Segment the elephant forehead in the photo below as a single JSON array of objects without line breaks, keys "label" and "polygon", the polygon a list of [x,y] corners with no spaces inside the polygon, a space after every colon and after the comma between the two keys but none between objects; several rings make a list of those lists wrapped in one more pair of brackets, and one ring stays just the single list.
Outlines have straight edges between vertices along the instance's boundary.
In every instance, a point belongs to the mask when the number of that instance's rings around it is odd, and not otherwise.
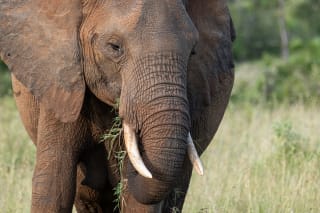
[{"label": "elephant forehead", "polygon": [[144,4],[143,0],[131,0],[127,1],[123,0],[115,0],[111,2],[111,7],[113,8],[112,12],[113,14],[111,15],[112,23],[117,23],[117,25],[126,30],[126,31],[135,29],[143,12],[143,4]]},{"label": "elephant forehead", "polygon": [[169,31],[177,30],[177,26],[181,30],[188,31],[190,26],[189,20],[186,16],[185,8],[181,1],[171,0],[112,0],[109,5],[112,9],[111,17],[112,23],[116,23],[121,28],[126,31],[135,30],[140,32],[148,30],[146,31],[152,31],[152,29],[161,29]]}]

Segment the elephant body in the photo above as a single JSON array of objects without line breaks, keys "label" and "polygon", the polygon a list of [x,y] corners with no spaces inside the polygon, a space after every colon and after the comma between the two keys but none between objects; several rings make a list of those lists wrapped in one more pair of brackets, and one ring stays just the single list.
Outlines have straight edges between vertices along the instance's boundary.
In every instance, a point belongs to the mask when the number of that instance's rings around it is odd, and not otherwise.
[{"label": "elephant body", "polygon": [[[85,1],[73,0],[69,1],[11,0],[0,0],[0,55],[12,72],[12,82],[14,95],[22,121],[31,139],[37,147],[35,168],[32,183],[32,212],[71,212],[74,203],[78,212],[171,212],[182,209],[192,173],[193,164],[188,156],[191,137],[200,156],[210,143],[220,123],[229,100],[234,78],[231,48],[235,35],[230,15],[225,0],[193,0],[185,1],[175,0]],[[117,115],[121,118],[124,129],[114,142],[112,138],[102,140],[102,136],[112,129]],[[138,148],[138,158],[131,152],[132,142],[130,136]],[[114,193],[120,182],[122,187],[118,194]],[[135,161],[141,164],[143,168],[137,167]],[[117,156],[127,150],[127,155]],[[119,112],[114,109],[119,104]]]}]

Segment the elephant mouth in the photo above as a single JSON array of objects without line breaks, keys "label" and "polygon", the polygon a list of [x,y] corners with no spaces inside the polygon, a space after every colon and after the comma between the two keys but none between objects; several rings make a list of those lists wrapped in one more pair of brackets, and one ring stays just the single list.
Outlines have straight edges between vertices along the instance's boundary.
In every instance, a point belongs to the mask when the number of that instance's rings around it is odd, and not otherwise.
[{"label": "elephant mouth", "polygon": [[[133,128],[131,128],[125,121],[123,124],[124,134],[124,138],[125,144],[129,159],[133,166],[136,171],[142,176],[148,178],[153,178],[153,176],[149,169],[148,169],[144,163],[139,151],[138,144],[138,140],[135,132]],[[199,156],[197,152],[190,133],[188,134],[187,145],[187,150],[188,156],[194,168],[198,174],[202,176],[204,173],[202,164]]]}]

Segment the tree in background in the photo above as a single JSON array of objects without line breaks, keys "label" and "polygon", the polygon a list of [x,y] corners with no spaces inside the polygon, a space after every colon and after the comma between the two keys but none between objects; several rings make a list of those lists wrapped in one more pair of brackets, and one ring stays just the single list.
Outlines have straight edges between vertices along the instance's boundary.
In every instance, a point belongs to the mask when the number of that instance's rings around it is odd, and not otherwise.
[{"label": "tree in background", "polygon": [[261,58],[264,53],[268,52],[271,54],[279,54],[279,37],[274,25],[276,23],[276,12],[268,3],[264,4],[263,2],[269,2],[267,1],[254,1],[242,0],[240,1],[231,1],[230,6],[231,11],[236,29],[237,35],[236,41],[234,45],[234,53],[236,61],[242,61],[256,59]]},{"label": "tree in background", "polygon": [[234,91],[233,96],[234,101],[257,103],[262,101],[272,103],[288,103],[303,102],[307,103],[316,101],[320,101],[320,4],[319,0],[234,0],[230,2],[230,7],[237,32],[237,38],[234,48],[235,59],[239,62],[247,62],[253,61],[258,65],[255,82],[241,82]]},{"label": "tree in background", "polygon": [[237,39],[234,48],[235,57],[237,61],[243,61],[259,59],[266,53],[277,56],[281,56],[286,60],[289,56],[291,41],[294,45],[298,41],[303,42],[314,38],[320,36],[320,4],[319,0],[230,0],[229,3],[231,11],[237,32]]},{"label": "tree in background", "polygon": [[285,0],[278,0],[278,19],[280,36],[281,44],[281,54],[283,59],[287,61],[289,57],[289,41],[287,29],[286,24],[285,4]]}]

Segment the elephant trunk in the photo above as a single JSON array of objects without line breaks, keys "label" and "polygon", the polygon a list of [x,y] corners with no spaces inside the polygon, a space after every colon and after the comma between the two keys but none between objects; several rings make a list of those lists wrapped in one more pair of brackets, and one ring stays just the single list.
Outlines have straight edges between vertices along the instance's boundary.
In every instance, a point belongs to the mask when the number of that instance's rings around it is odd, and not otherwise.
[{"label": "elephant trunk", "polygon": [[188,133],[188,127],[181,124],[180,118],[185,119],[185,115],[179,115],[179,112],[173,112],[175,113],[169,112],[158,112],[154,114],[153,118],[150,118],[150,124],[146,127],[142,128],[139,136],[141,145],[140,150],[143,161],[146,166],[150,171],[153,177],[152,179],[143,177],[136,172],[130,162],[128,173],[128,177],[129,189],[139,202],[148,204],[152,203],[156,203],[162,200],[167,194],[175,183],[181,173],[183,163],[186,153],[186,141]]},{"label": "elephant trunk", "polygon": [[187,149],[187,141],[190,128],[190,121],[186,85],[186,65],[180,56],[169,54],[164,56],[149,56],[138,61],[133,72],[123,76],[123,79],[128,78],[123,86],[120,102],[120,115],[131,127],[137,134],[139,145],[139,150],[141,154],[143,162],[150,171],[153,177],[152,179],[141,176],[136,172],[131,163],[129,163],[127,173],[129,190],[139,202],[146,204],[157,203],[164,199],[176,182],[181,172]]}]

